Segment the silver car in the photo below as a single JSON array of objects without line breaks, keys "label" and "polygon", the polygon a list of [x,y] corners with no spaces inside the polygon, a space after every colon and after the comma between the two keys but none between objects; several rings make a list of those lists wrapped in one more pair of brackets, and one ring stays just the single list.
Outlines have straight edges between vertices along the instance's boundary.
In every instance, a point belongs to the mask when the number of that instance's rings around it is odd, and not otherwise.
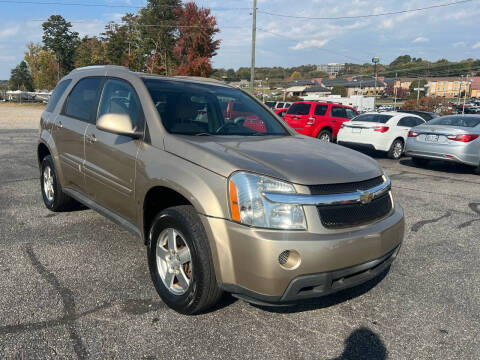
[{"label": "silver car", "polygon": [[434,119],[425,124],[412,128],[409,133],[406,145],[406,155],[412,156],[412,160],[416,165],[424,166],[430,160],[441,160],[466,164],[475,167],[478,173],[480,170],[480,115],[450,115]]}]

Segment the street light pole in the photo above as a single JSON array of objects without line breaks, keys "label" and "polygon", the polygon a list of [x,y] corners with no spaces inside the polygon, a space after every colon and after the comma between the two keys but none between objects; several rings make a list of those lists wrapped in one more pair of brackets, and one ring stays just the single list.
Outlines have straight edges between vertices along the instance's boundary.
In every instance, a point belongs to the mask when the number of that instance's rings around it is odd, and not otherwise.
[{"label": "street light pole", "polygon": [[396,84],[398,76],[398,73],[395,74],[394,89],[394,96],[395,94],[394,103],[394,111],[396,111],[397,95],[397,88]]},{"label": "street light pole", "polygon": [[255,70],[255,53],[256,31],[256,16],[257,4],[257,0],[253,0],[253,11],[252,16],[253,14],[252,25],[252,39],[251,60],[251,68],[250,87],[251,92],[253,95],[254,90]]},{"label": "street light pole", "polygon": [[468,81],[468,76],[467,74],[465,83],[464,98],[462,110],[462,117],[465,113],[466,96],[467,91]]},{"label": "street light pole", "polygon": [[374,94],[374,110],[376,110],[376,106],[377,88],[377,64],[378,64],[380,60],[379,57],[376,56],[372,58],[372,62],[374,63],[375,83]]}]

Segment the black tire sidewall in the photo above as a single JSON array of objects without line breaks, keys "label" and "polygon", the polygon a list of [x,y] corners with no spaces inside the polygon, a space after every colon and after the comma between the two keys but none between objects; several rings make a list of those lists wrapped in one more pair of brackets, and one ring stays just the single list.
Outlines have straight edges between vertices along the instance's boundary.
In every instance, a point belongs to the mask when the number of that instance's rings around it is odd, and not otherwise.
[{"label": "black tire sidewall", "polygon": [[[53,160],[49,154],[42,160],[41,165],[40,178],[41,190],[44,203],[47,208],[53,211],[58,207],[59,191],[61,191],[61,187],[59,185],[55,168]],[[44,170],[48,165],[51,169],[53,180],[54,194],[53,201],[49,201],[45,194],[44,185],[44,180],[43,173],[44,175]]]},{"label": "black tire sidewall", "polygon": [[331,132],[327,130],[322,130],[318,133],[317,138],[320,139],[322,135],[326,133],[329,137],[329,141],[327,142],[333,142],[333,136]]},{"label": "black tire sidewall", "polygon": [[[147,253],[150,273],[153,283],[158,293],[162,299],[168,306],[181,313],[187,314],[192,312],[199,298],[199,294],[203,281],[203,270],[202,263],[199,258],[200,254],[195,236],[187,219],[173,209],[166,209],[159,214],[153,221],[149,234],[148,249]],[[190,250],[193,269],[189,287],[185,293],[181,295],[172,294],[166,287],[161,279],[157,269],[156,256],[156,248],[159,235],[165,228],[174,228],[181,232]]]}]

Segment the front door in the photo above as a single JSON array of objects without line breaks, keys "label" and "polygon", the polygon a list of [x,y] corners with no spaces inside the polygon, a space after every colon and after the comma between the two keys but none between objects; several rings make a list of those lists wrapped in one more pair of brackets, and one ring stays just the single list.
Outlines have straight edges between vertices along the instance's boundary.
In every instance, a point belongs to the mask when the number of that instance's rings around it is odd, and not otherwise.
[{"label": "front door", "polygon": [[68,188],[84,193],[85,191],[85,181],[82,166],[84,159],[84,135],[89,124],[95,121],[99,98],[104,80],[102,77],[83,78],[76,84],[66,100],[63,108],[55,121],[55,137],[63,181],[63,187]]},{"label": "front door", "polygon": [[[85,144],[85,171],[86,187],[95,201],[102,206],[132,222],[136,222],[136,208],[134,200],[136,165],[136,160],[141,140],[135,140],[131,137],[110,133],[97,129],[95,125],[90,125],[86,131]],[[116,79],[107,79],[101,99],[98,114],[98,118],[105,114],[112,113],[129,114],[134,125],[139,129],[143,129],[144,121],[140,102],[136,93],[132,86],[127,81]]]}]

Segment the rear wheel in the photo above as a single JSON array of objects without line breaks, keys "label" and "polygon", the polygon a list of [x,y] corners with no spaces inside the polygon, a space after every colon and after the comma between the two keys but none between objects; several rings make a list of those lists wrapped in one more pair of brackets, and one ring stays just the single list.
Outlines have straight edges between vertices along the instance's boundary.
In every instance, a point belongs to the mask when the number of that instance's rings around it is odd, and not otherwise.
[{"label": "rear wheel", "polygon": [[148,260],[151,277],[155,287],[160,297],[169,307],[182,314],[193,314],[201,312],[212,306],[220,299],[222,292],[217,285],[216,278],[207,237],[200,219],[192,206],[179,206],[166,209],[156,216],[152,223],[149,235]]},{"label": "rear wheel", "polygon": [[40,179],[43,200],[46,207],[51,211],[58,212],[68,210],[78,203],[73,199],[64,193],[57,177],[52,157],[49,155],[42,160],[40,170],[41,170]]},{"label": "rear wheel", "polygon": [[332,142],[333,136],[332,138],[332,133],[328,130],[324,129],[319,132],[317,136],[318,139],[327,142]]},{"label": "rear wheel", "polygon": [[420,158],[414,157],[411,158],[411,159],[413,163],[417,166],[421,167],[425,167],[428,163],[428,161],[429,160]]},{"label": "rear wheel", "polygon": [[404,144],[403,140],[399,139],[396,139],[392,144],[390,149],[388,152],[388,157],[395,160],[399,160],[402,156],[404,149]]}]

